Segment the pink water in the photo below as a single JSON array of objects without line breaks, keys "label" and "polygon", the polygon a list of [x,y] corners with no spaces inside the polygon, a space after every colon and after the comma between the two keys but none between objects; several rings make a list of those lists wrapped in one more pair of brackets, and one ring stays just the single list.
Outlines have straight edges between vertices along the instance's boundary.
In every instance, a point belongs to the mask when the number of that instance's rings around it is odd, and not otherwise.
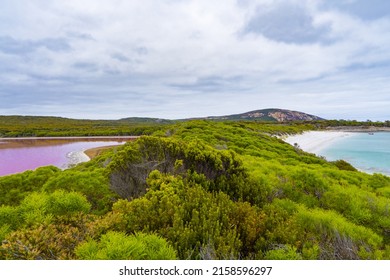
[{"label": "pink water", "polygon": [[82,153],[84,150],[101,146],[116,145],[124,143],[122,140],[108,141],[110,140],[80,140],[78,141],[72,140],[68,142],[65,140],[46,140],[42,139],[36,140],[6,140],[0,139],[0,176],[12,174],[35,169],[42,166],[53,165],[63,169],[67,168],[72,164],[88,160],[85,154]]}]

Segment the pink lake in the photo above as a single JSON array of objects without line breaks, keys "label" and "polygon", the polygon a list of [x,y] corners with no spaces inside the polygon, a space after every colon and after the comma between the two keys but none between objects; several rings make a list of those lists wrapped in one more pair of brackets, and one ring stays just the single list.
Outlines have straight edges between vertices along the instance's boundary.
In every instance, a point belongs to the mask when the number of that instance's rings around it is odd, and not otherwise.
[{"label": "pink lake", "polygon": [[123,144],[132,138],[95,137],[97,138],[34,138],[12,139],[0,138],[0,176],[8,175],[21,172],[28,170],[33,170],[42,166],[53,165],[62,169],[66,169],[71,165],[90,160],[83,152],[88,149],[97,147]]}]

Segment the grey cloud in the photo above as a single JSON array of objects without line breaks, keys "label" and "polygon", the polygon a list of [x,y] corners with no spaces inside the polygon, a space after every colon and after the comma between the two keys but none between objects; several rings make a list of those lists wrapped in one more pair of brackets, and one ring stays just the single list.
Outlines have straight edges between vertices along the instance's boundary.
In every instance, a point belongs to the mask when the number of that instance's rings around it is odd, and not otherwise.
[{"label": "grey cloud", "polygon": [[0,51],[10,54],[18,54],[32,51],[35,49],[31,44],[31,43],[24,41],[18,41],[8,36],[4,36],[6,37],[0,37]]},{"label": "grey cloud", "polygon": [[67,35],[68,37],[78,39],[90,41],[94,41],[95,40],[91,34],[75,32],[68,32]]},{"label": "grey cloud", "polygon": [[111,55],[112,58],[122,62],[130,62],[130,59],[125,55],[121,53],[115,53]]},{"label": "grey cloud", "polygon": [[39,40],[34,41],[28,40],[18,40],[9,36],[2,36],[0,39],[0,51],[4,53],[11,54],[23,54],[30,53],[41,47],[44,47],[52,51],[58,52],[71,50],[71,46],[70,46],[65,38],[47,38]]},{"label": "grey cloud", "polygon": [[240,87],[240,82],[244,79],[238,76],[226,78],[215,76],[210,76],[204,77],[197,78],[195,82],[189,83],[173,83],[168,86],[182,90],[196,91],[213,92],[220,92],[228,89],[243,90],[245,89]]},{"label": "grey cloud", "polygon": [[260,34],[270,39],[287,43],[311,43],[321,41],[326,41],[326,36],[328,32],[328,28],[324,27],[317,27],[312,24],[312,16],[301,6],[284,2],[271,8],[266,8],[258,7],[256,14],[250,19],[244,28],[243,33],[251,33]]},{"label": "grey cloud", "polygon": [[[8,85],[0,84],[0,114],[23,114],[50,115],[87,118],[101,118],[106,115],[109,118],[114,118],[134,116],[139,116],[139,113],[148,112],[144,116],[150,116],[150,111],[160,111],[165,104],[173,102],[172,97],[168,100],[164,94],[156,94],[157,91],[143,85],[139,85],[139,78],[135,81],[125,81],[109,80],[106,76],[102,81],[96,78],[86,79],[82,81],[69,79],[68,84],[74,82],[73,86],[68,86],[64,83],[55,84],[47,83],[45,85],[46,80],[41,80],[42,86],[34,85],[35,86],[23,85]],[[118,87],[116,83],[120,84],[122,88]]]},{"label": "grey cloud", "polygon": [[149,52],[148,48],[144,47],[137,47],[134,49],[137,54],[142,55],[147,55]]},{"label": "grey cloud", "polygon": [[71,47],[65,38],[45,38],[47,39],[40,40],[35,43],[36,46],[39,47],[45,47],[50,50],[55,52],[68,51],[72,49]]},{"label": "grey cloud", "polygon": [[91,72],[96,72],[99,68],[97,64],[86,62],[76,62],[78,63],[74,63],[72,66],[77,69],[86,71]]},{"label": "grey cloud", "polygon": [[62,92],[60,86],[52,86],[40,87],[25,85],[2,85],[0,88],[1,93],[0,96],[1,100],[4,100],[4,98],[12,98],[12,102],[7,104],[8,103],[1,102],[2,107],[7,107],[18,106],[21,104],[36,104],[43,103],[50,100],[65,103],[69,101],[72,97],[71,95],[67,96],[64,95],[63,97],[68,97],[61,100],[59,100],[58,93]]},{"label": "grey cloud", "polygon": [[322,3],[324,8],[332,9],[336,9],[341,11],[361,18],[364,20],[374,20],[379,18],[388,17],[390,16],[390,1],[378,0],[369,0],[371,1],[363,0],[348,1],[332,0],[327,0]]}]

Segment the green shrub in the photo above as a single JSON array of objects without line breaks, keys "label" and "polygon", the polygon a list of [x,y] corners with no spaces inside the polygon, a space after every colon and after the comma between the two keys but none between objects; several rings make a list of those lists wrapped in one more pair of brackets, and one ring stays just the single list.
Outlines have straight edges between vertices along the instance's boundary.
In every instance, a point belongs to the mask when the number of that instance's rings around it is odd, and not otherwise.
[{"label": "green shrub", "polygon": [[109,232],[101,237],[99,241],[91,240],[81,244],[76,249],[76,254],[78,258],[88,260],[172,260],[176,259],[176,253],[172,247],[163,239],[153,234],[148,234],[138,233],[129,236],[119,232]]},{"label": "green shrub", "polygon": [[79,193],[75,192],[57,191],[49,195],[47,203],[47,212],[52,214],[56,216],[57,215],[71,215],[76,214],[80,212],[87,213],[90,211],[91,205],[88,201],[85,196]]},{"label": "green shrub", "polygon": [[297,252],[297,249],[289,245],[284,245],[286,246],[281,246],[281,248],[275,249],[269,251],[265,254],[264,259],[269,260],[300,260],[302,259],[301,255]]},{"label": "green shrub", "polygon": [[101,214],[105,213],[110,210],[113,202],[117,197],[117,195],[109,189],[109,182],[104,173],[100,170],[88,171],[89,170],[81,171],[74,170],[67,170],[56,176],[48,180],[45,184],[42,189],[47,192],[51,193],[60,190],[71,192],[77,192],[83,194],[87,198],[89,203],[91,203],[92,210],[94,213]]},{"label": "green shrub", "polygon": [[337,168],[341,170],[352,171],[357,171],[357,169],[351,165],[351,164],[344,160],[338,160],[334,162],[333,163]]}]

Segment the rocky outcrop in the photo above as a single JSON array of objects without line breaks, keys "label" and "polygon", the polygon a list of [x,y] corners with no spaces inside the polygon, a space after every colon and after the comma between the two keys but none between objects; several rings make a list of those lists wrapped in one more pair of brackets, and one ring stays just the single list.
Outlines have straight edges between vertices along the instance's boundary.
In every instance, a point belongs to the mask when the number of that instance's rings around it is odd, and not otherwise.
[{"label": "rocky outcrop", "polygon": [[280,122],[287,121],[307,121],[320,120],[322,119],[316,116],[304,113],[295,111],[281,110],[280,111],[270,112],[267,116],[271,117]]},{"label": "rocky outcrop", "polygon": [[262,109],[264,110],[259,110],[247,112],[247,113],[232,115],[217,117],[209,117],[206,119],[223,120],[251,120],[272,121],[280,122],[293,121],[303,121],[324,120],[317,116],[312,115],[301,112],[282,109]]}]

